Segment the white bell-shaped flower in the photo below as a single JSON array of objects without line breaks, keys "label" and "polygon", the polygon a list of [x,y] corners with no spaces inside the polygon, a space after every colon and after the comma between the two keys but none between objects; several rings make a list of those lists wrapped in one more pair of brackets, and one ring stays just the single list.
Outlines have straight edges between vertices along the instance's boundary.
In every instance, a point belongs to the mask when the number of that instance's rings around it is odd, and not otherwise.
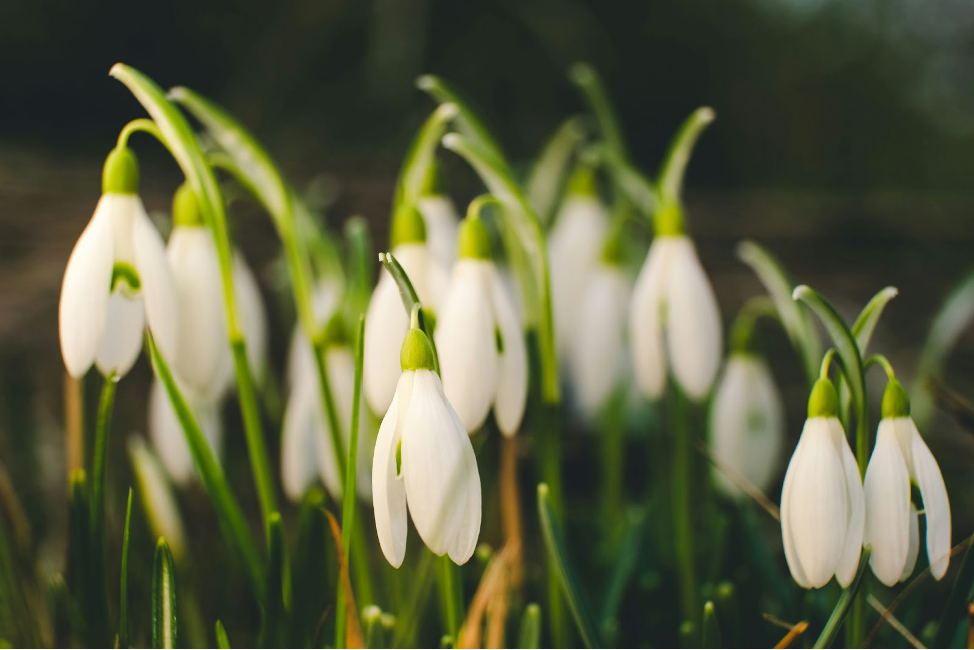
[{"label": "white bell-shaped flower", "polygon": [[[175,484],[186,485],[195,475],[195,468],[191,452],[181,425],[163,384],[158,379],[154,379],[150,388],[147,410],[148,428],[149,437],[160,460]],[[220,415],[220,400],[201,399],[188,387],[180,385],[180,391],[197,421],[210,448],[216,458],[221,458],[223,431]],[[181,383],[177,378],[177,385]]]},{"label": "white bell-shaped flower", "polygon": [[887,586],[892,586],[910,576],[915,566],[919,547],[918,509],[911,499],[911,485],[917,485],[922,502],[922,510],[926,523],[926,544],[931,573],[937,581],[943,577],[948,567],[951,545],[951,515],[946,489],[938,464],[920,435],[911,417],[908,394],[896,379],[890,379],[883,398],[882,418],[878,427],[876,442],[867,470],[864,483],[866,514],[864,542],[872,546],[870,565],[875,575]]},{"label": "white bell-shaped flower", "polygon": [[607,212],[596,194],[592,169],[583,167],[576,170],[570,182],[569,190],[548,235],[548,243],[552,312],[557,346],[563,356],[571,351],[574,331],[579,330],[578,317],[581,312],[577,294],[586,284],[600,258],[609,220]]},{"label": "white bell-shaped flower", "polygon": [[575,397],[582,413],[589,417],[594,417],[614,391],[630,373],[627,340],[627,323],[632,286],[630,278],[619,265],[610,260],[603,259],[596,264],[578,299],[575,325],[577,333],[570,345],[569,365]]},{"label": "white bell-shaped flower", "polygon": [[491,259],[489,238],[485,226],[477,216],[470,216],[461,223],[459,239],[459,259],[453,268],[452,277],[436,326],[435,337],[445,393],[467,431],[471,433],[481,428],[492,406],[498,427],[504,435],[512,436],[517,432],[524,414],[527,394],[527,354],[523,336],[511,297],[507,292]]},{"label": "white bell-shaped flower", "polygon": [[843,587],[849,586],[855,576],[861,551],[865,517],[863,489],[857,465],[838,417],[838,399],[833,385],[827,378],[820,378],[814,387],[809,400],[808,415],[800,439],[787,469],[782,490],[780,511],[783,545],[788,566],[795,581],[804,588],[821,588],[834,576]]},{"label": "white bell-shaped flower", "polygon": [[[300,501],[308,487],[320,478],[335,501],[341,502],[344,486],[340,477],[329,421],[324,411],[316,365],[313,358],[313,349],[302,335],[303,345],[296,346],[299,351],[298,371],[291,373],[294,379],[284,416],[282,437],[281,472],[285,493],[292,501]],[[338,335],[334,342],[326,347],[325,359],[329,382],[338,416],[343,444],[342,454],[346,453],[350,438],[355,366],[354,354]],[[358,440],[356,491],[359,497],[366,500],[371,497],[370,454],[372,447],[368,414],[363,399],[360,408]],[[334,319],[329,326],[330,331],[339,326]]]},{"label": "white bell-shaped flower", "polygon": [[[398,287],[389,272],[382,268],[379,280],[370,300],[366,319],[364,349],[364,392],[371,410],[377,414],[385,412],[391,402],[400,373],[397,357],[402,340],[408,329],[408,318],[403,309]],[[404,207],[393,217],[391,240],[393,254],[405,271],[424,306],[436,311],[448,281],[447,269],[430,252],[426,242],[426,226],[420,213],[414,207]]]},{"label": "white bell-shaped flower", "polygon": [[142,346],[144,326],[148,325],[163,356],[171,360],[177,351],[177,305],[175,292],[161,237],[148,216],[138,194],[138,164],[130,150],[124,148],[112,150],[105,164],[102,196],[91,219],[75,245],[64,273],[59,308],[59,330],[62,354],[68,372],[75,378],[83,376],[94,363],[102,374],[124,376],[132,367]]},{"label": "white bell-shaped flower", "polygon": [[[766,491],[777,474],[784,436],[785,415],[783,402],[770,371],[764,360],[752,353],[736,352],[729,357],[722,373],[709,414],[710,445],[713,453],[721,462],[762,491]],[[729,477],[715,467],[712,472],[717,488],[728,497],[739,500],[747,496]]]},{"label": "white bell-shaped flower", "polygon": [[698,258],[692,240],[683,234],[660,234],[659,229],[635,285],[629,321],[629,329],[637,384],[646,396],[657,400],[665,389],[668,364],[672,369],[673,375],[682,388],[692,399],[701,400],[706,397],[716,376],[722,356],[722,327],[719,309],[712,287]]},{"label": "white bell-shaped flower", "polygon": [[453,201],[447,196],[436,194],[429,194],[419,198],[417,206],[423,216],[427,231],[427,240],[430,253],[441,264],[448,268],[452,266],[457,256],[457,238],[460,219]]},{"label": "white bell-shaped flower", "polygon": [[373,502],[378,537],[383,554],[393,567],[399,567],[404,559],[407,535],[407,505],[415,526],[424,543],[437,555],[447,554],[456,564],[464,564],[472,555],[479,537],[482,511],[480,477],[476,458],[466,430],[447,398],[439,377],[434,371],[432,346],[421,330],[413,328],[408,331],[401,350],[401,374],[394,397],[380,427],[374,453],[372,473]]}]

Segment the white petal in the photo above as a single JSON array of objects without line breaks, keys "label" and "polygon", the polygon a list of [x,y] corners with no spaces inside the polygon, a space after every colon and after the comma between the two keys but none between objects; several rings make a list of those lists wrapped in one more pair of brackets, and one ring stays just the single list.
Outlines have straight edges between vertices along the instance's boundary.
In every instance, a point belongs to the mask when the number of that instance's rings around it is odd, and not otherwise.
[{"label": "white petal", "polygon": [[659,237],[654,240],[635,284],[629,318],[629,336],[636,380],[641,391],[649,398],[656,399],[662,396],[666,381],[666,362],[664,346],[662,314],[666,276],[674,238],[670,237]]},{"label": "white petal", "polygon": [[491,262],[462,258],[455,264],[451,285],[437,320],[435,339],[446,396],[462,421],[465,429],[470,432],[478,430],[484,422],[497,393],[498,377],[498,356],[495,328],[495,320],[491,294]]},{"label": "white petal", "polygon": [[[158,379],[154,379],[150,391],[148,405],[148,429],[150,438],[160,459],[174,482],[181,485],[186,484],[195,474],[194,462],[184,432],[163,384]],[[181,387],[181,391],[198,423],[215,457],[219,460],[222,438],[222,425],[220,421],[218,404],[197,400],[191,390]]]},{"label": "white petal", "polygon": [[910,512],[908,519],[909,523],[909,543],[906,561],[904,567],[903,572],[900,577],[900,581],[904,581],[912,575],[915,567],[919,551],[919,514],[911,503]]},{"label": "white petal", "polygon": [[438,195],[420,197],[417,206],[425,220],[427,231],[427,244],[433,256],[441,263],[448,266],[452,265],[456,259],[459,219],[455,206],[449,197]]},{"label": "white petal", "polygon": [[296,502],[300,500],[309,486],[316,482],[320,473],[320,457],[325,433],[320,429],[317,414],[317,395],[314,385],[308,384],[294,390],[288,400],[282,425],[281,476],[284,491],[288,498]]},{"label": "white petal", "polygon": [[626,338],[627,320],[631,290],[629,280],[620,268],[598,263],[592,271],[590,279],[581,294],[577,319],[577,331],[571,344],[570,367],[575,394],[582,412],[589,417],[593,417],[623,379],[625,374],[627,353]]},{"label": "white petal", "polygon": [[527,352],[521,322],[516,312],[513,299],[495,266],[491,271],[491,290],[494,313],[503,341],[503,350],[499,358],[497,385],[497,393],[494,404],[494,414],[499,429],[505,436],[512,436],[516,434],[522,422],[526,405],[528,385],[528,367]]},{"label": "white petal", "polygon": [[145,318],[142,298],[138,296],[131,299],[124,296],[120,289],[111,294],[108,300],[107,319],[101,343],[97,352],[95,362],[97,367],[102,374],[107,376],[111,372],[115,372],[118,377],[124,377],[134,364],[142,347],[143,333],[145,326]]},{"label": "white petal", "polygon": [[235,293],[246,342],[248,360],[252,373],[258,382],[263,375],[267,366],[268,326],[263,301],[257,280],[242,254],[235,250],[233,258],[233,276],[235,284]]},{"label": "white petal", "polygon": [[[463,452],[464,467],[462,477],[463,485],[460,491],[464,496],[460,524],[455,538],[448,551],[450,557],[457,565],[463,565],[470,559],[477,545],[481,526],[482,510],[480,477],[476,457],[472,447],[469,443],[462,446]],[[463,425],[455,416],[455,425],[459,428]]]},{"label": "white petal", "polygon": [[[397,246],[392,252],[409,278],[423,305],[437,312],[446,294],[450,280],[450,275],[447,267],[438,260],[433,258],[425,244],[413,243]],[[383,269],[384,275],[389,273]]]},{"label": "white petal", "polygon": [[802,435],[802,453],[793,460],[794,466],[789,468],[789,474],[793,472],[788,517],[795,555],[808,582],[813,587],[818,588],[827,584],[834,574],[844,551],[848,530],[849,510],[848,495],[842,461],[831,438],[830,423],[827,418],[810,418],[805,424]]},{"label": "white petal", "polygon": [[782,533],[783,546],[787,563],[793,578],[799,586],[807,589],[813,587],[805,574],[798,557],[793,537],[791,524],[792,518],[796,511],[791,505],[794,493],[793,486],[796,472],[794,468],[801,466],[800,458],[803,448],[801,437],[789,463],[784,479],[780,503],[780,518]]},{"label": "white petal", "polygon": [[866,509],[864,543],[872,546],[870,565],[877,578],[888,586],[892,586],[899,581],[904,570],[910,545],[910,481],[906,465],[895,437],[890,420],[882,419],[879,425],[875,447],[870,458],[864,482]]},{"label": "white petal", "polygon": [[409,510],[418,533],[428,547],[437,555],[444,555],[453,546],[464,522],[468,501],[467,496],[462,489],[469,479],[465,448],[471,446],[466,431],[458,426],[458,420],[446,399],[439,378],[430,370],[416,370],[414,374],[412,394],[402,420],[402,470]]},{"label": "white petal", "polygon": [[848,514],[846,534],[841,557],[835,571],[838,582],[844,588],[850,585],[856,574],[862,549],[865,523],[865,502],[862,483],[857,462],[850,448],[838,418],[830,418],[833,440],[838,448],[841,456],[847,494]]},{"label": "white petal", "polygon": [[926,545],[932,576],[938,580],[943,577],[949,564],[951,545],[951,519],[949,502],[944,482],[938,464],[917,430],[911,418],[907,421],[913,432],[912,448],[914,477],[921,493],[926,523]]},{"label": "white petal", "polygon": [[715,378],[722,356],[722,329],[720,313],[712,287],[700,263],[691,241],[685,237],[677,237],[667,276],[666,305],[666,325],[667,349],[675,378],[691,398],[699,401],[706,397]]},{"label": "white petal", "polygon": [[382,413],[387,410],[392,400],[401,371],[400,358],[400,351],[408,326],[408,318],[395,282],[384,268],[378,283],[371,297],[365,323],[364,344],[364,392],[369,405],[374,413]]},{"label": "white petal", "polygon": [[62,354],[66,368],[71,376],[78,378],[84,375],[92,364],[103,335],[107,314],[113,263],[113,240],[112,217],[106,212],[113,209],[112,195],[105,195],[99,202],[91,219],[76,243],[67,264],[63,279],[59,307],[59,331]]},{"label": "white petal", "polygon": [[551,297],[556,340],[559,350],[566,354],[570,349],[576,327],[575,318],[580,313],[577,302],[577,292],[586,285],[592,269],[598,260],[601,253],[608,216],[602,204],[595,197],[569,196],[559,212],[548,236],[549,261],[551,284]]},{"label": "white petal", "polygon": [[209,230],[202,226],[179,226],[172,231],[166,251],[178,302],[177,325],[177,346],[173,369],[179,378],[200,396],[215,399],[227,391],[233,378],[232,358],[226,333],[222,286],[216,248]]},{"label": "white petal", "polygon": [[141,293],[144,299],[146,320],[161,354],[169,362],[177,355],[178,329],[178,309],[176,293],[162,240],[158,232],[152,224],[140,200],[137,200],[137,207],[132,225],[132,248],[134,252],[134,261],[141,280]]},{"label": "white petal", "polygon": [[[398,477],[396,455],[401,439],[401,428],[399,422],[399,398],[398,389],[380,426],[375,447],[372,469],[372,487],[374,511],[377,534],[383,554],[392,566],[398,568],[404,559],[407,536],[407,525],[406,520],[407,510],[406,493],[403,481]],[[399,382],[411,384],[399,388],[411,390],[412,373],[407,373]]]},{"label": "white petal", "polygon": [[313,354],[313,349],[299,323],[293,329],[288,349],[286,367],[287,386],[291,389],[306,382],[317,381],[317,370]]}]

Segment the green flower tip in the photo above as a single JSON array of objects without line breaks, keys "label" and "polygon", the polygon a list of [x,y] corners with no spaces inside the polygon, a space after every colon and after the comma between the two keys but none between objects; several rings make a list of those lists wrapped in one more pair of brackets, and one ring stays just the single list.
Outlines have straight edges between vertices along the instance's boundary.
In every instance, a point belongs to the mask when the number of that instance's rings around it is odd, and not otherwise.
[{"label": "green flower tip", "polygon": [[395,249],[398,245],[413,243],[425,243],[427,238],[425,221],[422,215],[416,207],[411,205],[400,206],[393,218],[391,228],[391,247]]},{"label": "green flower tip", "polygon": [[833,383],[827,377],[822,377],[816,381],[811,392],[808,403],[808,418],[823,417],[838,417],[838,397]]},{"label": "green flower tip", "polygon": [[403,372],[411,370],[434,370],[434,360],[432,347],[427,336],[419,328],[411,328],[407,333],[404,339],[400,355],[401,368]]},{"label": "green flower tip", "polygon": [[198,226],[202,225],[202,216],[199,202],[194,191],[187,181],[180,185],[175,194],[173,200],[173,218],[174,226]]},{"label": "green flower tip", "polygon": [[489,235],[486,227],[480,218],[468,216],[460,223],[458,242],[458,258],[463,258],[487,260],[491,259],[491,249]]},{"label": "green flower tip", "polygon": [[139,185],[139,166],[135,154],[127,147],[113,149],[106,158],[103,170],[103,193],[110,193],[132,195],[138,193]]},{"label": "green flower tip", "polygon": [[344,322],[340,314],[335,313],[329,320],[319,335],[325,346],[345,345],[349,343],[349,339]]},{"label": "green flower tip", "polygon": [[568,185],[568,194],[572,196],[589,197],[595,197],[597,194],[597,188],[594,170],[592,166],[583,163],[578,165],[573,172]]},{"label": "green flower tip", "polygon": [[445,194],[445,185],[442,174],[441,167],[434,158],[427,169],[420,191],[420,196],[436,196]]},{"label": "green flower tip", "polygon": [[654,218],[656,236],[678,236],[684,234],[684,222],[682,206],[677,201],[667,201],[660,206]]},{"label": "green flower tip", "polygon": [[910,416],[910,402],[908,394],[905,389],[899,381],[894,378],[889,380],[883,395],[881,413],[883,419],[905,417]]}]

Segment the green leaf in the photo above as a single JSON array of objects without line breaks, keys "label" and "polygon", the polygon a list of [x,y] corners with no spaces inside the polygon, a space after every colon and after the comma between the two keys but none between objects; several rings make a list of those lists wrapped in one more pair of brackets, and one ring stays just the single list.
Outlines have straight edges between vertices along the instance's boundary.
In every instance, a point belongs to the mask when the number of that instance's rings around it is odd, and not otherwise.
[{"label": "green leaf", "polygon": [[[876,293],[859,314],[850,331],[855,338],[861,355],[865,357],[872,336],[882,314],[888,302],[898,295],[898,288],[888,286]],[[841,413],[848,414],[850,405],[851,395],[845,381],[841,379],[837,386],[840,398]]]},{"label": "green leaf", "polygon": [[563,534],[551,504],[549,490],[547,484],[541,482],[538,486],[538,504],[541,527],[547,552],[553,560],[562,589],[585,645],[590,648],[602,647],[602,640],[591,609],[584,592],[581,588],[574,569],[570,562]]},{"label": "green leaf", "polygon": [[165,537],[177,565],[182,565],[186,558],[186,536],[178,504],[165,469],[153,450],[149,448],[141,437],[134,435],[127,440],[127,449],[137,482],[142,504],[152,532],[156,537]]},{"label": "green leaf", "polygon": [[778,260],[757,243],[748,240],[740,242],[736,249],[738,258],[750,267],[764,286],[774,303],[785,331],[801,360],[809,385],[813,384],[818,376],[822,350],[820,338],[808,313],[792,299],[794,286]]},{"label": "green leaf", "polygon": [[626,141],[615,109],[595,68],[588,63],[580,62],[573,65],[569,70],[569,79],[580,89],[597,121],[605,146],[622,160],[628,160]]},{"label": "green leaf", "polygon": [[723,647],[721,633],[714,603],[708,600],[704,605],[703,610],[702,648],[716,648],[718,649]]},{"label": "green leaf", "polygon": [[936,635],[931,647],[945,648],[950,646],[960,624],[968,615],[967,605],[974,597],[974,537],[972,537],[950,591],[939,622]]},{"label": "green leaf", "polygon": [[434,354],[435,371],[439,374],[439,364],[434,335],[435,322],[431,317],[431,312],[423,308],[418,296],[408,276],[396,258],[390,253],[380,253],[379,258],[396,283],[407,314],[411,316],[414,310],[418,309],[419,327],[427,335]]},{"label": "green leaf", "polygon": [[297,544],[294,554],[292,636],[292,645],[296,647],[316,647],[314,636],[322,614],[330,604],[330,594],[335,593],[339,560],[324,512],[325,494],[320,488],[314,487],[307,491],[302,501],[298,518]]},{"label": "green leaf", "polygon": [[88,604],[89,610],[87,618],[89,628],[92,634],[104,639],[103,644],[111,639],[108,609],[106,575],[105,496],[109,441],[111,432],[111,420],[118,379],[117,375],[111,373],[104,381],[97,416],[94,447],[92,455],[91,487],[89,506],[89,527],[88,531],[90,538],[88,579],[92,600]]},{"label": "green leaf", "polygon": [[290,603],[286,546],[280,513],[274,512],[268,517],[267,525],[268,558],[265,571],[265,592],[260,635],[260,647],[283,647],[286,643],[288,608]]},{"label": "green leaf", "polygon": [[231,646],[224,626],[220,620],[217,620],[215,626],[215,632],[217,644],[217,647],[223,650],[229,650]]},{"label": "green leaf", "polygon": [[198,120],[217,143],[235,162],[240,173],[276,222],[281,221],[288,210],[289,195],[287,186],[269,155],[251,134],[224,108],[186,87],[175,87],[169,90],[169,98],[182,106]]},{"label": "green leaf", "polygon": [[164,538],[160,537],[156,546],[152,578],[152,597],[151,601],[152,611],[152,647],[157,648],[176,648],[178,628],[177,615],[177,603],[175,579],[175,570],[172,555]]},{"label": "green leaf", "polygon": [[538,219],[530,205],[504,166],[497,163],[475,142],[459,134],[451,133],[442,138],[444,146],[462,156],[473,167],[489,190],[503,205],[504,226],[502,230],[506,251],[519,277],[523,301],[526,308],[525,320],[529,329],[538,329],[541,356],[541,383],[543,400],[549,403],[558,403],[560,399],[558,360],[555,348],[547,245]]},{"label": "green leaf", "polygon": [[660,198],[665,202],[675,202],[679,204],[684,174],[695,143],[705,127],[715,119],[714,110],[708,107],[701,107],[694,111],[684,122],[673,139],[669,150],[661,169],[658,183]]},{"label": "green leaf", "polygon": [[616,187],[627,197],[632,204],[648,217],[652,217],[659,207],[660,199],[656,185],[645,175],[634,167],[624,158],[617,153],[604,146],[597,149],[598,154],[602,162],[611,174]]},{"label": "green leaf", "polygon": [[222,533],[229,547],[234,551],[247,574],[254,592],[260,600],[264,595],[260,556],[242,510],[225,477],[198,423],[189,408],[166,363],[154,342],[151,334],[147,332],[147,340],[151,361],[157,377],[162,381],[185,435],[193,460],[215,512]]},{"label": "green leaf", "polygon": [[75,630],[76,636],[88,647],[98,647],[104,644],[103,635],[99,633],[96,614],[93,610],[97,605],[99,597],[103,598],[90,578],[90,573],[93,566],[91,559],[91,540],[89,532],[90,514],[90,505],[85,471],[81,469],[75,469],[68,478],[69,488],[69,582],[72,600],[78,611]]},{"label": "green leaf", "polygon": [[604,597],[602,599],[602,624],[607,636],[611,636],[608,631],[615,628],[616,619],[626,588],[631,578],[641,550],[646,518],[646,512],[640,509],[627,513],[625,524],[626,528],[620,545],[614,554],[614,560],[608,574],[607,584]]},{"label": "green leaf", "polygon": [[541,607],[536,603],[529,603],[525,609],[521,619],[518,636],[519,642],[518,647],[524,649],[536,649],[540,647],[541,622]]},{"label": "green leaf", "polygon": [[439,105],[422,126],[405,158],[397,183],[393,214],[402,205],[416,205],[419,199],[435,161],[435,152],[450,121],[458,115],[459,111],[457,105],[448,101]]},{"label": "green leaf", "polygon": [[860,588],[868,565],[868,560],[871,553],[871,547],[867,544],[862,551],[857,573],[852,583],[841,594],[825,626],[813,647],[818,648],[826,648],[830,647]]},{"label": "green leaf", "polygon": [[574,116],[562,123],[547,142],[532,167],[526,185],[526,196],[544,226],[550,224],[564,187],[570,161],[577,148],[584,141],[585,131],[581,116]]},{"label": "green leaf", "polygon": [[122,547],[120,581],[119,622],[118,629],[118,648],[125,648],[129,646],[128,594],[128,563],[133,490],[130,487],[128,491],[125,521],[124,525]]}]

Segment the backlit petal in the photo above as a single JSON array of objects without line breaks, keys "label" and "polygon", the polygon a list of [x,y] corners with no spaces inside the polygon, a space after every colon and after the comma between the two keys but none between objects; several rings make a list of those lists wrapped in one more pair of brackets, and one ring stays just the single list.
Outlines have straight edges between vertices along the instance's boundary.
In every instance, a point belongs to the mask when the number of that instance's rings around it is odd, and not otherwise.
[{"label": "backlit petal", "polygon": [[139,295],[131,299],[124,296],[121,291],[115,291],[109,296],[106,324],[101,342],[96,355],[95,363],[100,372],[106,376],[113,371],[119,378],[127,374],[137,360],[142,344],[145,321],[143,301]]},{"label": "backlit petal", "polygon": [[494,414],[499,430],[506,436],[514,436],[520,427],[525,411],[528,385],[528,365],[524,334],[514,304],[513,296],[495,268],[491,268],[491,290],[494,313],[502,338],[503,350],[499,358],[497,385],[497,393],[494,404]]},{"label": "backlit petal", "polygon": [[838,418],[830,418],[833,440],[839,449],[847,494],[848,514],[846,534],[839,563],[835,571],[837,580],[842,587],[848,587],[856,575],[863,542],[865,522],[865,502],[862,483],[857,462],[850,448]]},{"label": "backlit petal", "polygon": [[282,425],[281,476],[284,491],[288,498],[296,502],[300,500],[309,486],[316,482],[320,474],[320,456],[326,433],[320,429],[316,413],[317,405],[317,396],[314,385],[309,384],[297,388],[290,396],[286,408]]},{"label": "backlit petal", "polygon": [[890,420],[885,419],[880,422],[875,446],[870,459],[864,482],[864,491],[866,502],[866,514],[864,543],[872,546],[870,565],[875,575],[887,586],[892,586],[899,581],[904,570],[910,545],[910,481],[907,469],[895,437]]},{"label": "backlit petal", "polygon": [[405,554],[407,535],[407,510],[406,493],[403,481],[397,474],[397,451],[401,438],[401,429],[399,423],[399,414],[400,402],[397,389],[396,397],[392,399],[388,410],[380,426],[375,446],[372,469],[372,488],[374,512],[377,534],[383,554],[392,566],[398,568],[402,563]]},{"label": "backlit petal", "polygon": [[433,256],[442,264],[449,266],[453,264],[456,258],[459,217],[452,200],[448,197],[440,195],[430,195],[419,198],[417,206],[424,218],[427,231],[427,244]]},{"label": "backlit petal", "polygon": [[163,358],[171,362],[177,354],[178,336],[178,307],[176,293],[162,239],[149,218],[139,199],[132,227],[132,241],[135,265],[142,283],[141,291],[145,307],[145,318]]},{"label": "backlit petal", "polygon": [[397,286],[389,273],[383,268],[378,284],[371,297],[366,318],[364,338],[364,392],[369,405],[373,412],[378,414],[386,411],[392,400],[401,371],[400,360],[400,351],[408,326],[408,320]]},{"label": "backlit petal", "polygon": [[[464,466],[462,477],[463,486],[460,491],[464,496],[461,516],[462,520],[453,542],[448,551],[450,557],[456,564],[461,565],[468,561],[476,548],[481,526],[482,510],[480,477],[476,457],[472,447],[469,443],[462,445]],[[459,429],[463,426],[456,415],[454,419],[455,426]]]},{"label": "backlit petal", "polygon": [[[150,439],[160,459],[174,482],[181,485],[185,484],[196,475],[193,458],[183,430],[163,384],[154,378],[150,391],[148,405],[148,430]],[[218,405],[196,400],[190,390],[181,387],[181,391],[198,423],[214,455],[219,459],[222,439],[222,424],[220,420]]]},{"label": "backlit petal", "polygon": [[926,523],[926,545],[932,576],[938,580],[943,577],[949,564],[951,544],[951,518],[949,502],[944,482],[938,464],[917,430],[911,418],[907,420],[913,432],[912,448],[914,477],[920,489]]},{"label": "backlit petal", "polygon": [[783,546],[787,564],[795,582],[805,589],[813,587],[805,574],[798,557],[793,537],[791,522],[796,512],[792,506],[794,478],[796,473],[795,468],[801,465],[800,455],[803,449],[802,439],[800,439],[789,463],[784,479],[780,503],[780,516]]},{"label": "backlit petal", "polygon": [[636,381],[643,394],[653,400],[662,396],[666,381],[666,363],[663,333],[663,304],[667,270],[674,237],[659,237],[654,240],[635,284],[629,317],[629,335]]}]

